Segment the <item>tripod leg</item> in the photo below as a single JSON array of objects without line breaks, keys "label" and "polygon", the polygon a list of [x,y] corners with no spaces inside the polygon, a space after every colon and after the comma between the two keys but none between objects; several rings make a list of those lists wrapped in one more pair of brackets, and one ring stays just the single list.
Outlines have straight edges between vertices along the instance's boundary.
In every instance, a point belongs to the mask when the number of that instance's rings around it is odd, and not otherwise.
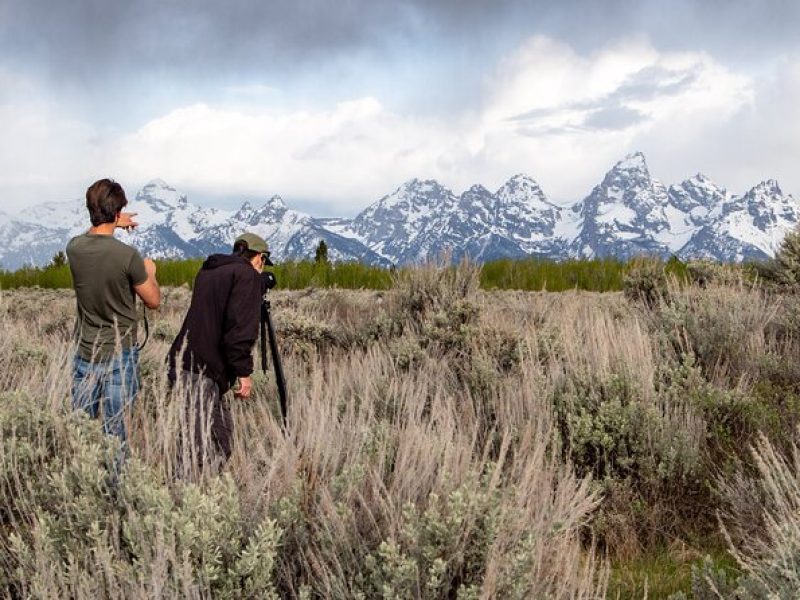
[{"label": "tripod leg", "polygon": [[267,363],[266,350],[267,346],[266,341],[266,334],[267,314],[266,301],[263,301],[261,308],[260,335],[261,366],[262,372],[267,372]]},{"label": "tripod leg", "polygon": [[286,385],[280,355],[278,349],[277,340],[271,317],[269,301],[264,303],[264,311],[266,318],[266,324],[269,335],[269,341],[279,395],[280,405],[284,428],[287,426],[287,417],[288,409]]}]

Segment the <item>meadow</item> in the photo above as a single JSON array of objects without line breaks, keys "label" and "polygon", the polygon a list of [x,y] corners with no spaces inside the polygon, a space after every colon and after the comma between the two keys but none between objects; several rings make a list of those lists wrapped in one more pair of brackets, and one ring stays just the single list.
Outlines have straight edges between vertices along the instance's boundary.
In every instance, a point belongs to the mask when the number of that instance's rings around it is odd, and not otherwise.
[{"label": "meadow", "polygon": [[658,261],[641,261],[620,272],[619,292],[564,291],[559,293],[488,289],[486,267],[429,265],[391,273],[384,289],[351,290],[320,285],[272,292],[272,303],[289,391],[289,420],[282,430],[273,373],[256,373],[253,399],[233,402],[236,438],[233,458],[222,470],[186,468],[178,456],[185,411],[167,387],[164,358],[187,307],[191,291],[185,284],[166,289],[162,310],[150,314],[151,336],[141,358],[142,390],[130,416],[131,454],[118,480],[110,472],[116,448],[95,423],[69,410],[74,302],[71,290],[21,288],[0,294],[0,555],[0,587],[7,597],[138,598],[167,597],[204,598],[793,598],[800,595],[800,457],[797,447],[800,416],[800,299],[792,289],[754,280],[738,268],[692,264],[681,277]]}]

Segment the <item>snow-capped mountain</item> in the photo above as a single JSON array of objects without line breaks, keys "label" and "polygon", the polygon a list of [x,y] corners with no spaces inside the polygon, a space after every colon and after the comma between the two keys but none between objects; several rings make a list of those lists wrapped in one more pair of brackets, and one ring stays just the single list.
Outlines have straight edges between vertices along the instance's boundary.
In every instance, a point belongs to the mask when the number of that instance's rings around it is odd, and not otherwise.
[{"label": "snow-capped mountain", "polygon": [[527,254],[550,256],[565,255],[568,244],[575,236],[577,229],[577,214],[550,202],[536,181],[525,175],[519,174],[513,177],[496,192],[495,219],[494,226],[498,232],[503,232],[508,237],[518,240],[521,249]]},{"label": "snow-capped mountain", "polygon": [[668,193],[671,205],[679,211],[686,215],[685,224],[695,226],[705,226],[715,218],[719,218],[721,207],[732,199],[725,189],[718,186],[701,172],[693,177],[679,184],[670,186]]},{"label": "snow-capped mountain", "polygon": [[[273,259],[311,258],[320,240],[325,239],[331,259],[341,261],[356,260],[388,266],[388,262],[357,241],[344,238],[323,228],[310,215],[289,209],[277,195],[259,207],[247,202],[235,212],[197,206],[189,202],[187,197],[160,180],[153,180],[138,192],[124,210],[138,214],[135,218],[140,226],[132,232],[121,231],[116,234],[121,240],[138,248],[143,255],[155,258],[180,258],[204,256],[216,252],[228,252],[237,236],[245,230],[254,231],[268,240]],[[50,202],[30,207],[16,219],[0,220],[0,265],[6,269],[15,269],[25,265],[46,265],[58,251],[63,250],[70,238],[88,229],[89,221],[84,199],[70,202]]]},{"label": "snow-capped mountain", "polygon": [[332,227],[341,235],[357,239],[395,265],[424,261],[448,252],[455,261],[467,255],[481,262],[504,257],[519,258],[531,255],[563,256],[575,230],[575,219],[567,210],[548,201],[540,187],[533,179],[521,174],[513,177],[493,194],[482,185],[474,185],[459,196],[435,181],[411,180],[363,211],[351,222],[341,221]]},{"label": "snow-capped mountain", "polygon": [[738,198],[701,173],[669,188],[651,176],[644,154],[635,152],[616,164],[586,198],[569,208],[551,203],[535,181],[524,175],[515,175],[494,194],[477,184],[458,197],[435,181],[411,180],[363,211],[349,224],[342,220],[336,225],[340,234],[356,238],[392,263],[401,264],[433,258],[447,248],[456,260],[465,254],[482,261],[505,257],[542,256],[558,259],[578,257],[588,258],[613,256],[623,259],[642,254],[666,256],[674,254],[686,259],[702,257],[725,261],[736,261],[773,256],[785,234],[800,222],[800,203],[783,193],[774,181],[765,182]]},{"label": "snow-capped mountain", "polygon": [[784,194],[776,181],[768,180],[757,185],[741,197],[728,198],[712,211],[718,214],[697,231],[690,242],[681,251],[682,256],[709,258],[722,261],[737,262],[744,260],[765,259],[775,254],[787,232],[797,227],[800,222],[800,204],[790,196]]},{"label": "snow-capped mountain", "polygon": [[401,264],[423,260],[430,256],[436,256],[453,247],[442,236],[448,218],[457,210],[458,200],[454,194],[436,181],[422,181],[413,179],[367,208],[350,223],[345,222],[342,227],[333,230],[341,236],[356,239],[381,256],[395,264]]},{"label": "snow-capped mountain", "polygon": [[41,265],[49,263],[54,255],[65,248],[65,239],[68,239],[64,230],[54,229],[16,219],[9,218],[0,222],[0,269],[14,270],[26,265]]},{"label": "snow-capped mountain", "polygon": [[[383,266],[407,264],[437,258],[447,251],[455,261],[466,255],[482,262],[504,257],[519,258],[532,255],[558,259],[614,256],[624,259],[638,254],[677,255],[685,259],[701,257],[724,261],[761,259],[774,255],[786,233],[800,224],[800,204],[773,180],[764,181],[741,196],[735,196],[700,173],[669,188],[651,176],[644,155],[635,152],[613,166],[586,198],[570,207],[552,203],[535,180],[523,174],[515,175],[494,192],[478,184],[457,195],[436,181],[411,179],[352,218],[316,218],[288,207],[278,195],[261,204],[246,202],[237,210],[229,211],[199,206],[161,180],[153,180],[140,190],[125,210],[138,213],[139,229],[116,234],[125,242],[135,245],[145,255],[158,258],[203,256],[229,250],[236,236],[247,229],[267,238],[276,261],[311,258],[321,239],[326,241],[329,257],[335,261],[359,261]],[[89,228],[84,200],[39,204],[15,216],[0,213],[0,267],[14,270],[25,264],[45,265],[75,235]]]},{"label": "snow-capped mountain", "polygon": [[637,152],[616,164],[580,206],[582,218],[581,229],[571,249],[573,254],[585,257],[613,256],[627,258],[638,254],[677,255],[684,259],[703,258],[724,261],[737,261],[767,258],[774,255],[787,232],[796,227],[800,218],[800,204],[790,196],[785,196],[776,182],[771,180],[760,184],[740,197],[733,196],[701,173],[666,190],[662,184],[651,177],[644,156]]},{"label": "snow-capped mountain", "polygon": [[581,257],[606,257],[613,256],[625,258],[641,254],[669,254],[672,246],[680,245],[673,239],[676,233],[672,226],[681,219],[671,210],[667,190],[661,182],[651,178],[644,156],[640,153],[636,153],[617,163],[583,201],[580,211],[581,220],[579,233],[571,245],[571,253]]}]

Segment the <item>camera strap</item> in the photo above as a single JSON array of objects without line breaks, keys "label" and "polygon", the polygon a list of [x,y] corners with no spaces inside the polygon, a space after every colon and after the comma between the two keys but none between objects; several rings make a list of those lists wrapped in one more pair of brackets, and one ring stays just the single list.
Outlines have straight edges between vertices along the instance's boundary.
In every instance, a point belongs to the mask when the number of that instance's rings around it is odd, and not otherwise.
[{"label": "camera strap", "polygon": [[142,343],[137,345],[137,349],[141,352],[147,343],[149,339],[149,324],[147,316],[147,308],[143,304],[143,310],[142,314],[144,325],[145,333],[145,337]]}]

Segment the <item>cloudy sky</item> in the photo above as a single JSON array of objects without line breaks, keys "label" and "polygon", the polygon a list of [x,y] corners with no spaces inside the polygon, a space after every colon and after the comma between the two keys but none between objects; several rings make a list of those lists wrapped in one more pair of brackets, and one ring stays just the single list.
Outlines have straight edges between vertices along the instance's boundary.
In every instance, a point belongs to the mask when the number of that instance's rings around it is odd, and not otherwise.
[{"label": "cloudy sky", "polygon": [[800,3],[796,0],[576,0],[572,2],[492,0],[130,0],[0,0],[0,205],[10,212],[35,202],[79,198],[94,179],[111,175],[133,193],[150,179],[160,177],[201,204],[227,207],[279,193],[294,207],[320,216],[352,215],[411,177],[435,178],[459,193],[476,182],[494,190],[516,172],[536,177],[548,195],[559,203],[582,199],[616,160],[637,149],[646,153],[652,174],[670,184],[701,171],[737,194],[765,178],[777,178],[785,190],[800,196]]}]

